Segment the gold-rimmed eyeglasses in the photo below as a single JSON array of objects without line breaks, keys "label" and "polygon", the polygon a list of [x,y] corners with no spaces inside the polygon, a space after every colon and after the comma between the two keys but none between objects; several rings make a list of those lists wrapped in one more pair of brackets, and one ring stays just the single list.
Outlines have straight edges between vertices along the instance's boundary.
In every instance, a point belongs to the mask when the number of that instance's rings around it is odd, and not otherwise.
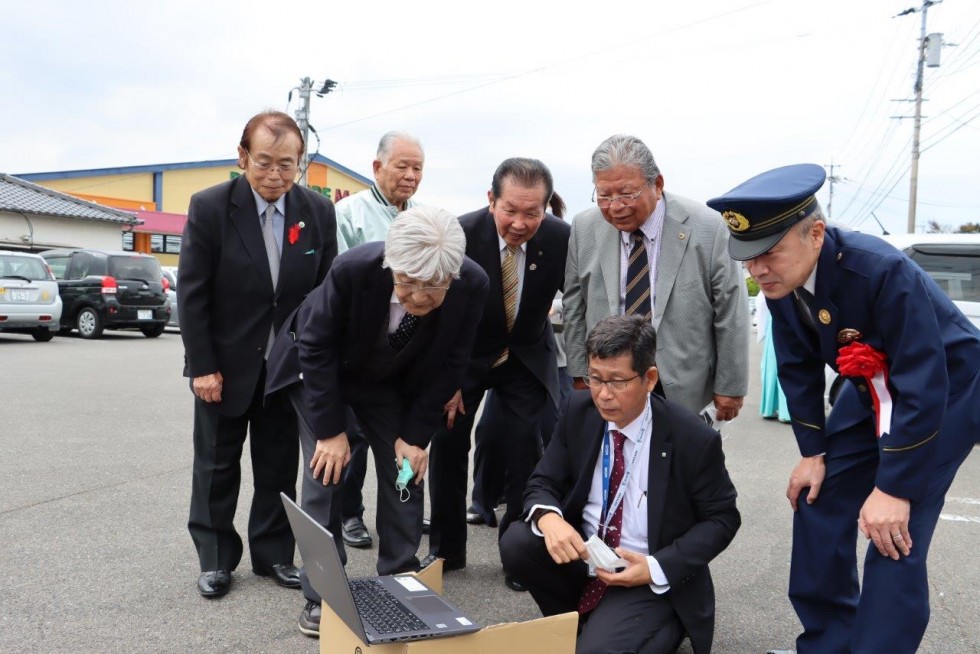
[{"label": "gold-rimmed eyeglasses", "polygon": [[603,196],[597,194],[597,189],[594,188],[592,199],[600,208],[608,208],[614,203],[619,203],[626,207],[632,207],[638,198],[647,187],[644,186],[634,193],[611,196]]},{"label": "gold-rimmed eyeglasses", "polygon": [[264,160],[260,161],[255,160],[250,154],[247,148],[242,147],[246,154],[252,166],[262,172],[270,172],[274,170],[285,176],[294,175],[298,168],[297,164],[293,162],[281,162],[275,165],[273,162]]},{"label": "gold-rimmed eyeglasses", "polygon": [[626,379],[604,380],[598,377],[592,376],[587,376],[582,379],[589,387],[595,390],[599,390],[604,385],[610,390],[614,392],[623,392],[628,388],[629,382],[642,376],[638,374]]}]

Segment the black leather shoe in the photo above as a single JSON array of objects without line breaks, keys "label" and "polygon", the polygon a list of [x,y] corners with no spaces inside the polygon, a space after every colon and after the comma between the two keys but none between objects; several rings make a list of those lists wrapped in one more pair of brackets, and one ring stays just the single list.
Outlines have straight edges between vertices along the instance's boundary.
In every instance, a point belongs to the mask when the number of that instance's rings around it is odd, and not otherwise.
[{"label": "black leather shoe", "polygon": [[474,506],[470,505],[467,509],[466,514],[466,523],[472,525],[479,525],[486,524],[486,522],[481,514],[477,512]]},{"label": "black leather shoe", "polygon": [[211,599],[223,596],[229,592],[231,584],[231,571],[223,570],[209,571],[202,572],[198,580],[198,588],[199,592],[203,597]]},{"label": "black leather shoe", "polygon": [[438,557],[434,554],[430,554],[420,561],[420,565],[422,569],[426,568],[438,559],[443,558],[443,572],[453,571],[462,569],[466,567],[465,557],[461,558],[446,559],[442,557]]},{"label": "black leather shoe", "polygon": [[505,585],[512,590],[518,592],[526,592],[527,590],[526,586],[515,578],[509,575],[505,575]]},{"label": "black leather shoe", "polygon": [[320,603],[307,601],[306,605],[299,618],[299,629],[304,635],[315,638],[319,638],[320,634],[320,626],[322,607]]},{"label": "black leather shoe", "polygon": [[343,520],[342,525],[342,536],[345,544],[351,547],[358,548],[370,548],[373,542],[369,531],[361,517],[354,517]]},{"label": "black leather shoe", "polygon": [[253,568],[253,572],[260,576],[271,577],[279,586],[292,589],[297,589],[301,588],[298,569],[294,566],[290,564],[275,564],[268,568]]},{"label": "black leather shoe", "polygon": [[422,533],[429,536],[431,529],[430,530],[431,522],[429,518],[423,518],[422,525]]}]

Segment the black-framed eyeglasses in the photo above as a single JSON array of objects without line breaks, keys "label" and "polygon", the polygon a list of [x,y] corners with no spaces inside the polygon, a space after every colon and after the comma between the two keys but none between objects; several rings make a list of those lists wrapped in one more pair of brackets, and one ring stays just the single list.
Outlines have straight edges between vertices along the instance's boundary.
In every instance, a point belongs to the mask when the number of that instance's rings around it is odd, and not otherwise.
[{"label": "black-framed eyeglasses", "polygon": [[614,203],[619,203],[626,207],[632,207],[638,198],[646,188],[645,186],[635,192],[636,193],[610,196],[597,195],[597,189],[594,188],[592,199],[600,208],[608,208]]},{"label": "black-framed eyeglasses", "polygon": [[298,164],[291,162],[283,162],[276,164],[270,161],[258,161],[252,158],[247,148],[243,148],[250,162],[253,167],[262,172],[269,172],[276,170],[281,174],[286,176],[294,174],[298,168]]},{"label": "black-framed eyeglasses", "polygon": [[394,281],[394,285],[402,289],[411,293],[417,292],[422,292],[431,295],[437,295],[446,293],[451,285],[439,286],[425,286],[409,282]]},{"label": "black-framed eyeglasses", "polygon": [[587,376],[582,379],[590,388],[598,390],[604,385],[610,390],[614,392],[623,392],[628,388],[629,382],[642,376],[638,374],[626,379],[606,380],[593,376]]}]

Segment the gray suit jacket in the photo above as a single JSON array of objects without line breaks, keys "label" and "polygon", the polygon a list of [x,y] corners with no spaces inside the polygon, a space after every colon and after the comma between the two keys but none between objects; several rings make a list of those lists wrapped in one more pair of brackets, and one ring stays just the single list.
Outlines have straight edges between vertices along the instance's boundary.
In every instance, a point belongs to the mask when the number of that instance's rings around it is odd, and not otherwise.
[{"label": "gray suit jacket", "polygon": [[[656,360],[666,396],[672,402],[697,412],[710,402],[713,394],[745,396],[748,384],[749,319],[747,290],[740,265],[729,257],[727,249],[728,232],[720,215],[702,204],[664,192],[666,208],[656,280],[653,322],[658,339]],[[585,351],[586,334],[604,317],[619,314],[621,242],[619,230],[609,224],[596,207],[576,215],[572,223],[563,300],[568,374],[577,377],[585,376],[587,365]]]}]

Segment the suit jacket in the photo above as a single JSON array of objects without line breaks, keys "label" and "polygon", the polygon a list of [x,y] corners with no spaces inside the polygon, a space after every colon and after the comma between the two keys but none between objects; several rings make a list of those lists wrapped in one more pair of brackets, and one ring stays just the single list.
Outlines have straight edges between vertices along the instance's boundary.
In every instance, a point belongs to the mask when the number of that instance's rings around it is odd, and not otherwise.
[{"label": "suit jacket", "polygon": [[[648,501],[648,552],[640,552],[656,557],[671,587],[666,595],[689,635],[695,652],[709,652],[713,638],[715,599],[708,563],[728,546],[741,524],[736,504],[736,491],[727,473],[720,437],[695,415],[654,394],[650,396],[653,431],[650,445]],[[588,391],[573,391],[553,437],[527,486],[524,497],[525,515],[534,505],[559,506],[565,520],[581,532],[582,517],[600,452],[606,424],[596,408]]]},{"label": "suit jacket", "polygon": [[[666,397],[693,411],[699,411],[712,400],[712,395],[745,396],[748,386],[749,317],[747,292],[741,267],[727,255],[727,229],[719,215],[705,206],[665,192],[666,212],[657,267],[653,324],[657,332],[657,364]],[[620,232],[605,220],[597,208],[580,213],[573,219],[563,301],[565,316],[565,343],[568,373],[575,377],[585,376],[587,365],[585,349],[586,334],[604,317],[619,314],[621,242]]]},{"label": "suit jacket", "polygon": [[[774,344],[779,367],[779,377],[789,405],[794,430],[802,455],[809,456],[827,452],[827,438],[872,416],[871,394],[864,377],[850,378],[825,422],[823,404],[824,364],[837,368],[838,333],[847,327],[861,332],[860,342],[871,346],[887,355],[888,385],[893,404],[890,431],[877,440],[880,457],[875,486],[893,496],[915,499],[928,490],[937,454],[947,447],[965,451],[980,438],[980,334],[929,275],[903,253],[873,236],[828,227],[817,265],[814,308],[818,338],[803,325],[791,295],[776,301],[767,301],[772,316]],[[835,450],[850,451],[846,445]],[[856,450],[864,445],[854,441]]]},{"label": "suit jacket", "polygon": [[512,331],[508,334],[503,296],[499,240],[494,220],[487,207],[459,217],[466,236],[466,254],[486,272],[489,279],[489,290],[482,318],[480,322],[464,385],[479,383],[506,346],[512,356],[516,356],[547,389],[556,407],[560,396],[553,331],[548,315],[554,298],[563,285],[570,228],[567,223],[547,213],[535,235],[527,242],[524,269],[524,280],[517,317]]},{"label": "suit jacket", "polygon": [[[269,358],[267,388],[269,393],[302,381],[306,418],[316,438],[332,437],[346,430],[346,406],[355,398],[368,398],[379,389],[376,381],[364,378],[361,373],[372,354],[377,334],[388,325],[390,302],[394,288],[392,272],[382,267],[385,243],[371,242],[351,249],[337,257],[324,283],[309,296],[276,340]],[[483,309],[488,283],[486,274],[468,258],[464,258],[459,278],[453,280],[441,306],[432,313],[431,337],[402,372],[382,385],[396,389],[402,406],[398,433],[383,436],[398,437],[424,449],[441,422],[444,405],[460,386]]]},{"label": "suit jacket", "polygon": [[[178,275],[181,334],[185,349],[184,375],[192,378],[218,372],[223,375],[222,401],[214,406],[223,414],[235,416],[243,414],[252,399],[262,369],[270,328],[274,325],[277,332],[290,314],[310,291],[322,282],[337,252],[335,215],[332,203],[323,196],[295,184],[286,195],[286,211],[278,286],[274,292],[255,199],[246,177],[242,176],[192,195],[182,239]],[[287,236],[291,227],[303,222],[297,242],[290,245]]]}]

